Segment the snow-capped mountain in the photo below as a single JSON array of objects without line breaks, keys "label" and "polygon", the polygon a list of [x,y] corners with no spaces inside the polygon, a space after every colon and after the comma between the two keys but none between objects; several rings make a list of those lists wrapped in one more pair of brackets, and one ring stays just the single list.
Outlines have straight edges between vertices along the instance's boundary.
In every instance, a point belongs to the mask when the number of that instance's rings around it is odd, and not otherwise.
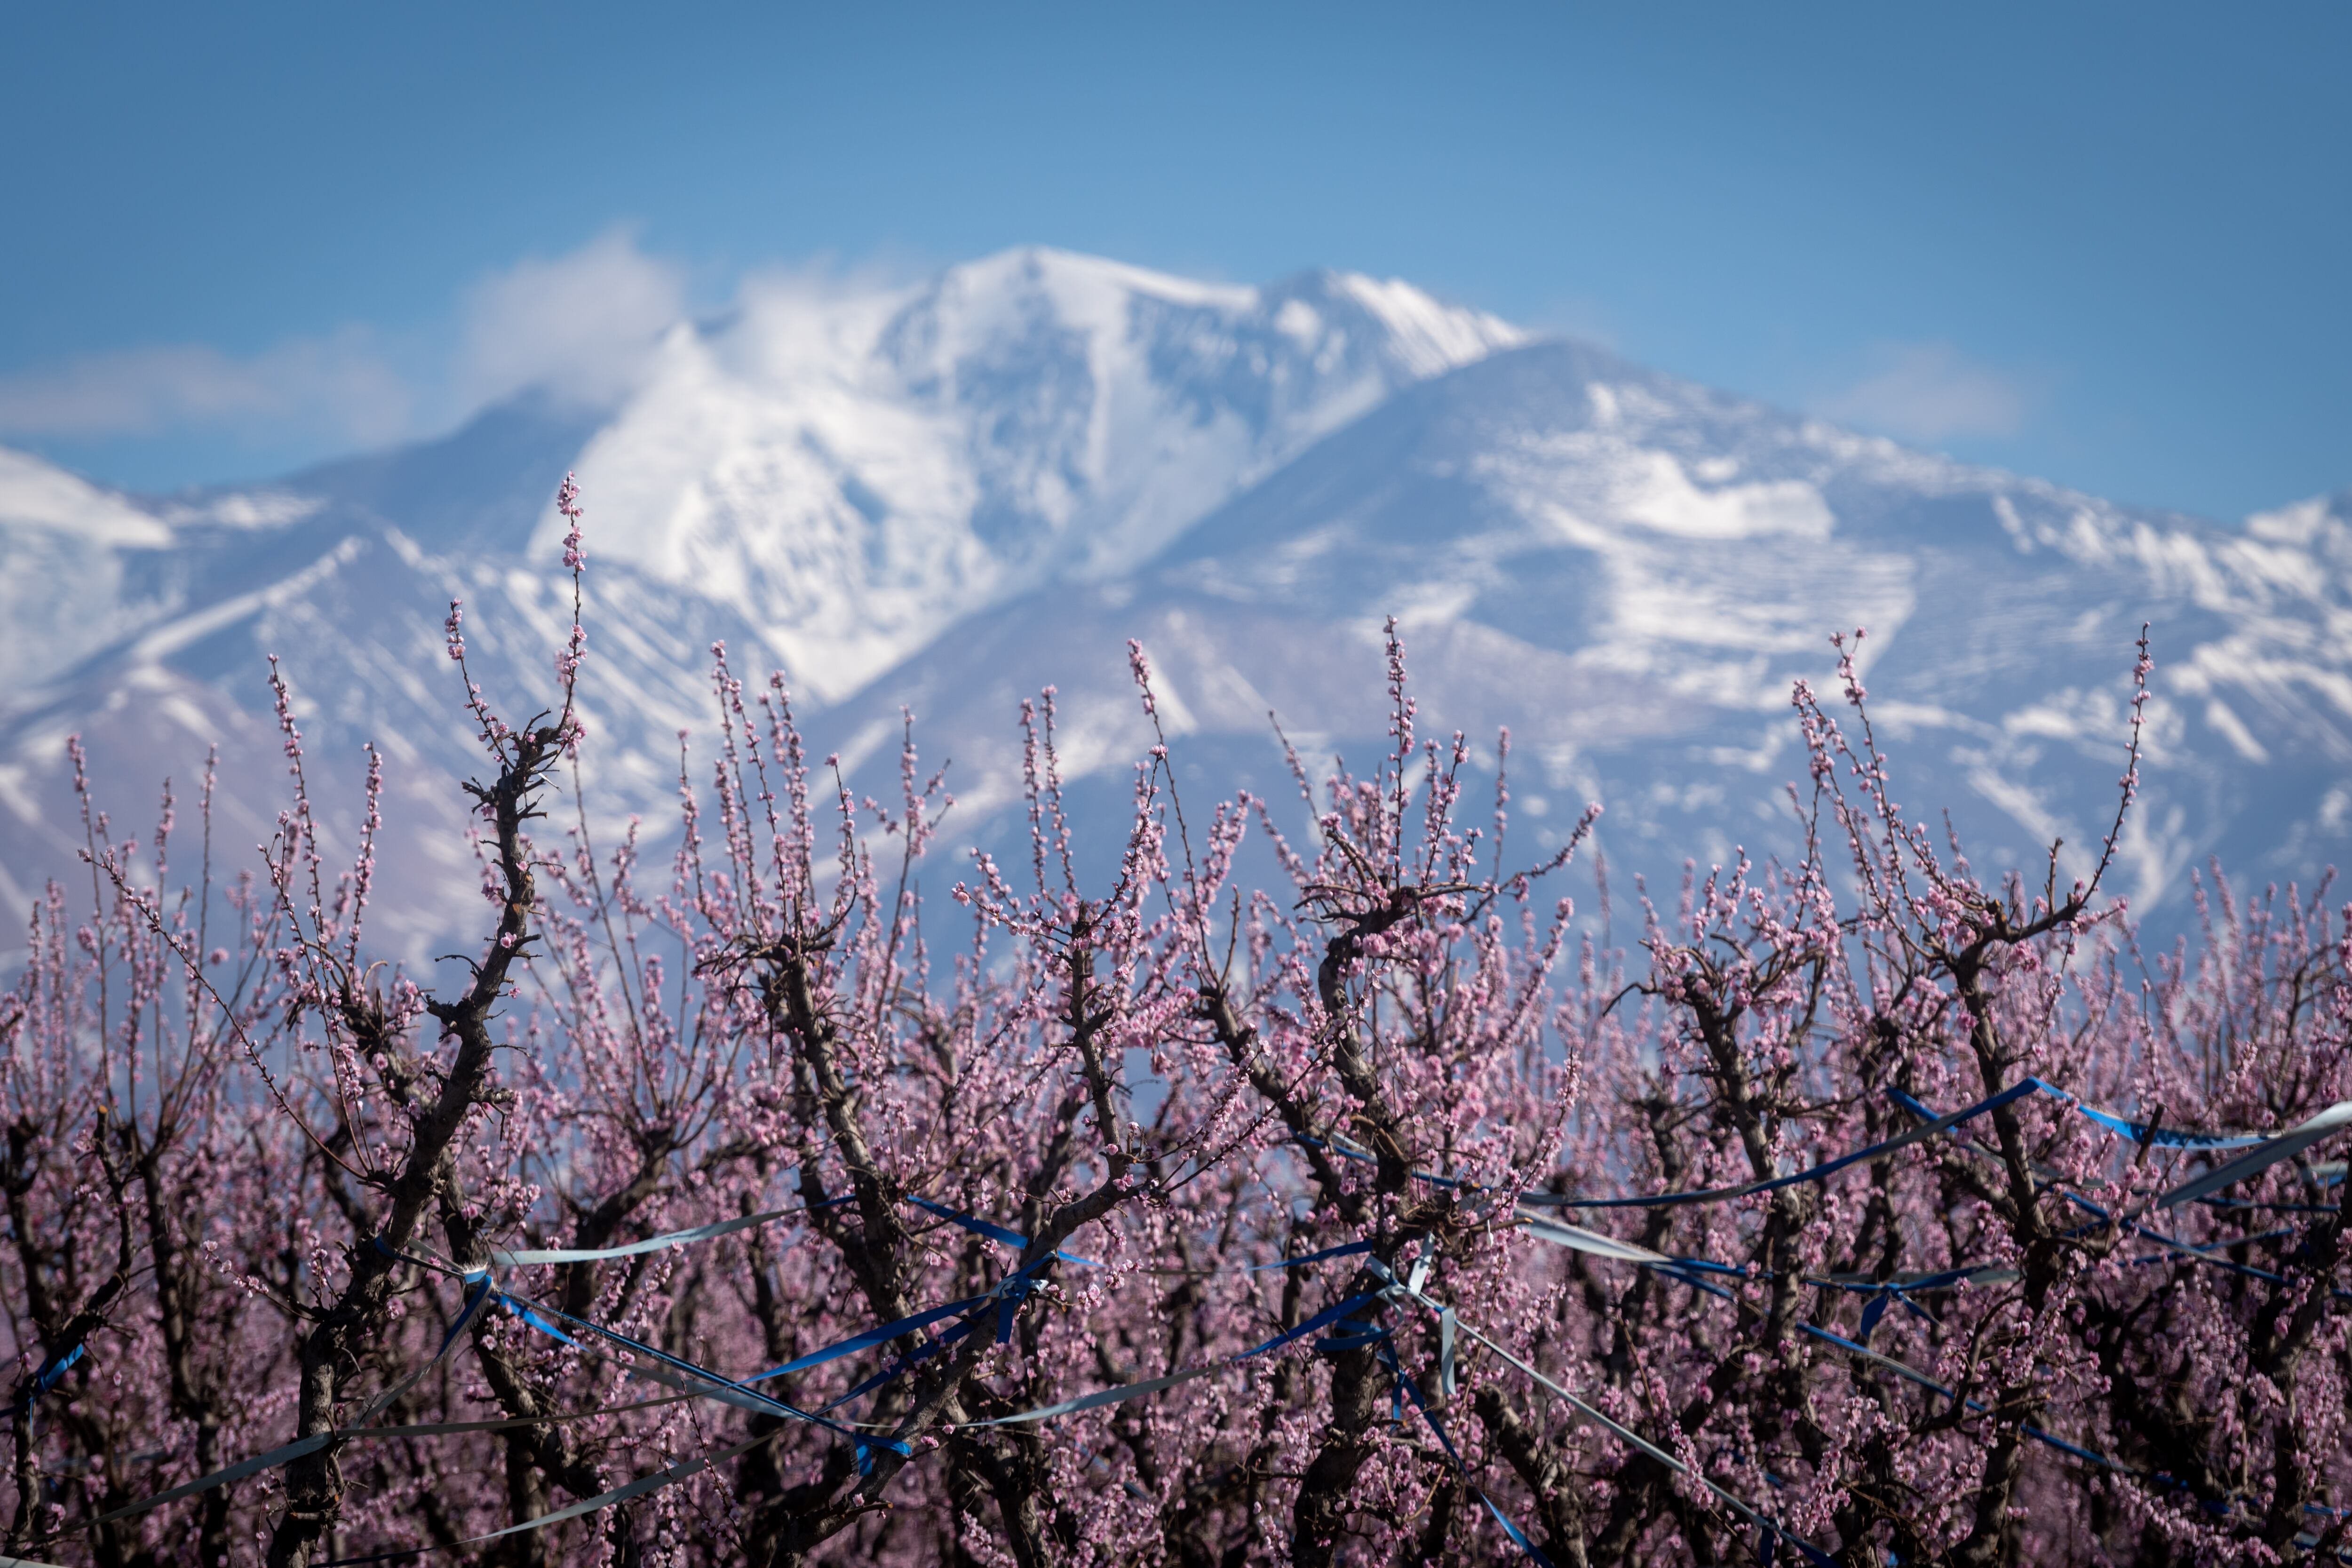
[{"label": "snow-capped mountain", "polygon": [[1490,754],[1498,726],[1513,731],[1520,829],[1543,843],[1590,799],[1606,805],[1601,841],[1621,868],[1672,879],[1686,855],[1705,863],[1795,847],[1786,784],[1805,773],[1788,698],[1799,677],[1832,694],[1830,631],[1868,626],[1863,661],[1875,723],[1896,760],[1896,799],[1931,822],[1947,808],[1979,867],[2036,865],[2059,837],[2066,867],[2086,869],[2116,806],[2137,630],[2150,621],[2158,658],[2145,793],[2126,832],[2122,888],[2144,909],[2185,892],[2187,868],[2215,853],[2242,875],[2305,880],[2341,857],[2352,830],[2352,496],[2307,502],[2229,528],[2115,506],[2047,484],[1964,466],[1720,395],[1574,345],[1537,342],[1410,387],[1209,516],[1142,571],[1083,591],[1058,587],[981,619],[824,718],[828,738],[882,735],[901,701],[926,716],[929,746],[957,757],[965,798],[986,811],[1017,787],[1017,752],[1001,714],[1048,679],[1104,761],[1131,757],[1147,742],[1117,650],[1132,635],[1156,655],[1164,711],[1210,782],[1290,795],[1267,717],[1361,758],[1381,732],[1380,622],[1401,616],[1427,730],[1463,729]]},{"label": "snow-capped mountain", "polygon": [[[946,624],[1051,578],[1110,576],[1149,559],[1233,492],[1406,385],[1518,341],[1507,325],[1364,277],[1315,273],[1267,289],[1209,286],[1057,252],[1026,249],[953,269],[919,292],[845,297],[776,288],[754,290],[738,314],[716,330],[680,329],[665,341],[649,381],[582,452],[581,480],[599,500],[599,556],[724,603],[759,629],[768,649],[818,701],[843,699],[934,638]],[[534,541],[543,556],[564,531],[550,510]]]},{"label": "snow-capped mountain", "polygon": [[[1949,808],[1980,865],[2032,862],[2053,836],[2088,847],[2113,807],[2135,635],[2152,620],[2158,660],[2148,794],[2126,848],[2128,888],[2144,905],[2179,899],[2186,866],[2212,851],[2255,877],[2311,876],[2352,835],[2352,504],[2313,500],[2231,527],[2127,509],[1762,408],[1437,302],[1403,284],[1319,272],[1262,289],[1193,283],[1087,258],[1030,249],[983,259],[904,290],[753,287],[726,319],[673,328],[622,405],[590,415],[532,398],[491,410],[452,437],[254,486],[151,501],[111,494],[13,453],[0,457],[0,896],[20,906],[81,844],[65,737],[79,731],[110,793],[173,773],[186,802],[208,742],[222,742],[227,844],[265,837],[285,785],[262,655],[280,654],[310,742],[314,783],[349,828],[361,742],[377,743],[392,778],[383,938],[414,952],[467,919],[448,891],[471,880],[452,778],[472,759],[439,625],[462,597],[478,679],[512,707],[543,697],[570,611],[552,486],[577,468],[589,504],[591,821],[669,816],[682,729],[709,732],[708,646],[727,640],[739,668],[783,668],[818,744],[886,795],[902,703],[929,757],[950,756],[962,837],[996,842],[1016,784],[1018,700],[1056,683],[1067,763],[1111,832],[1143,732],[1127,685],[1125,638],[1151,650],[1187,777],[1212,790],[1281,778],[1269,710],[1297,741],[1366,754],[1381,735],[1379,624],[1402,616],[1429,729],[1514,731],[1519,830],[1538,840],[1595,797],[1616,868],[1673,877],[1684,858],[1788,847],[1787,781],[1799,774],[1788,683],[1828,674],[1827,632],[1867,625],[1867,675],[1906,805]],[[152,808],[109,793],[118,835]]]}]

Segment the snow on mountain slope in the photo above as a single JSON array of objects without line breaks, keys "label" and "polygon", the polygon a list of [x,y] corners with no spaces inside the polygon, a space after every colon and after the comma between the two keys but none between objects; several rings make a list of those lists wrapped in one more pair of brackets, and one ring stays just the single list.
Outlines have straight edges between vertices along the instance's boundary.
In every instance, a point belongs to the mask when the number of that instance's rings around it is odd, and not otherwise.
[{"label": "snow on mountain slope", "polygon": [[[752,289],[725,322],[668,336],[649,381],[581,456],[582,482],[596,500],[599,555],[723,600],[751,623],[811,698],[835,701],[923,645],[945,624],[1052,576],[1115,572],[1149,556],[1240,486],[1405,384],[1518,340],[1501,321],[1440,305],[1405,286],[1323,272],[1265,289],[1203,285],[1061,251],[1025,248],[954,268],[919,290],[854,295],[776,283]],[[551,555],[563,529],[549,510],[536,546]]]},{"label": "snow on mountain slope", "polygon": [[1540,841],[1597,797],[1613,865],[1670,879],[1683,857],[1790,846],[1784,784],[1802,772],[1786,702],[1792,679],[1828,679],[1830,629],[1868,625],[1867,673],[1908,805],[1950,808],[1981,865],[2032,863],[2061,834],[2075,865],[2111,812],[2134,636],[2153,619],[2159,663],[2147,801],[2126,847],[2126,884],[2143,901],[2178,900],[2184,868],[2210,850],[2257,874],[2309,875],[2352,835],[2352,506],[2314,500],[2227,529],[1959,465],[1728,397],[1433,301],[1404,285],[1319,272],[1262,289],[1199,284],[1054,251],[1024,250],[892,291],[761,283],[723,321],[675,327],[641,386],[601,415],[529,399],[492,410],[448,438],[328,466],[263,486],[138,504],[21,460],[1,471],[1,579],[0,899],[20,902],[79,848],[66,736],[82,734],[118,824],[141,820],[151,782],[169,772],[184,803],[215,739],[235,796],[223,842],[258,843],[283,792],[262,656],[283,656],[332,832],[352,830],[364,741],[383,752],[392,782],[378,932],[391,951],[426,954],[469,917],[458,777],[476,765],[438,629],[450,598],[464,598],[476,676],[502,707],[544,700],[570,609],[549,498],[565,468],[579,468],[589,501],[588,805],[596,822],[671,816],[681,729],[709,732],[708,647],[724,639],[746,675],[781,664],[812,718],[817,754],[837,750],[862,791],[891,794],[900,705],[914,707],[925,755],[953,758],[954,837],[1001,844],[1018,782],[1016,703],[1057,683],[1068,772],[1107,849],[1144,731],[1126,682],[1125,638],[1153,651],[1188,789],[1288,791],[1267,710],[1302,744],[1365,757],[1380,744],[1381,618],[1402,616],[1430,731],[1464,728],[1490,766],[1496,727],[1515,732],[1518,832]]},{"label": "snow on mountain slope", "polygon": [[130,503],[30,455],[0,448],[0,525],[16,529],[39,529],[100,544],[158,547],[170,543],[171,532],[152,517]]},{"label": "snow on mountain slope", "polygon": [[7,711],[14,696],[58,674],[161,611],[160,604],[143,599],[126,579],[126,560],[167,548],[173,539],[170,528],[129,501],[26,454],[0,448],[0,714]]},{"label": "snow on mountain slope", "polygon": [[[569,606],[549,497],[565,468],[579,468],[592,506],[591,659],[583,700],[597,737],[593,787],[599,807],[661,812],[676,785],[676,733],[705,719],[707,648],[717,639],[787,669],[808,706],[837,700],[989,605],[1056,577],[1104,575],[1150,555],[1238,489],[1403,385],[1518,340],[1512,328],[1396,284],[1322,272],[1262,289],[1198,284],[1106,261],[1032,248],[952,268],[921,288],[865,291],[757,284],[726,320],[674,328],[646,382],[614,412],[594,417],[531,399],[492,410],[446,439],[326,466],[258,489],[222,489],[140,507],[27,459],[0,472],[24,523],[0,517],[0,565],[12,566],[0,668],[13,676],[0,710],[0,897],[16,902],[79,847],[65,738],[81,731],[115,778],[196,775],[211,732],[268,710],[264,654],[281,654],[313,743],[315,777],[335,787],[357,778],[362,741],[374,739],[407,784],[390,807],[393,827],[446,826],[446,781],[472,765],[437,631],[449,597],[467,599],[478,671],[495,699],[541,691]],[[388,867],[422,910],[446,867]],[[383,906],[389,930],[407,919],[396,889]]]},{"label": "snow on mountain slope", "polygon": [[1788,693],[1799,677],[1830,687],[1830,630],[1868,626],[1864,664],[1880,728],[1898,755],[1898,799],[1931,814],[1947,806],[1982,865],[2031,864],[2060,836],[2066,867],[2084,871],[2115,805],[2136,635],[2150,619],[2158,659],[2146,794],[2126,840],[2122,889],[2145,905],[2179,895],[2185,869],[2211,853],[2258,876],[2308,877],[2344,854],[2352,828],[2352,555],[2344,500],[2292,507],[2232,531],[1950,462],[1717,395],[1569,344],[1538,344],[1498,354],[1402,393],[1200,523],[1148,568],[1084,596],[1059,590],[1015,603],[881,679],[819,724],[828,745],[878,732],[901,700],[922,715],[930,752],[956,756],[962,796],[981,820],[1018,786],[1008,704],[1021,684],[1055,679],[1081,761],[1130,757],[1148,742],[1128,694],[1122,637],[1139,636],[1160,666],[1182,755],[1208,761],[1210,774],[1288,795],[1266,711],[1361,757],[1381,733],[1379,622],[1401,616],[1430,728],[1463,728],[1490,755],[1496,725],[1513,728],[1528,808],[1559,815],[1603,800],[1602,844],[1622,867],[1671,879],[1683,857],[1791,850],[1796,836],[1782,786],[1803,773]]}]

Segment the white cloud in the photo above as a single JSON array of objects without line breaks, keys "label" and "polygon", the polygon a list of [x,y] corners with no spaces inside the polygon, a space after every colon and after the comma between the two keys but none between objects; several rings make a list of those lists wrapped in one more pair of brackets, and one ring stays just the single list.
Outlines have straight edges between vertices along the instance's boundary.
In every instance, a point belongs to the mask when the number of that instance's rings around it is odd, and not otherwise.
[{"label": "white cloud", "polygon": [[477,284],[467,298],[464,335],[454,378],[458,397],[472,407],[533,387],[593,406],[611,402],[633,388],[661,333],[685,316],[684,273],[676,264],[645,255],[626,230],[612,230],[575,251],[552,258],[528,258]]},{"label": "white cloud", "polygon": [[354,325],[323,337],[292,338],[253,355],[238,356],[205,344],[159,344],[81,356],[0,376],[0,437],[84,439],[214,430],[333,448],[382,444],[455,423],[488,404],[536,386],[570,400],[598,405],[629,391],[661,332],[686,315],[682,268],[641,252],[628,231],[614,229],[565,256],[528,258],[483,279],[465,293],[456,315],[454,348],[436,354]]},{"label": "white cloud", "polygon": [[1936,441],[1956,437],[2009,436],[2017,433],[2039,389],[2031,381],[1972,361],[1949,342],[1881,343],[1872,353],[1878,368],[1853,384],[1813,402],[1814,411],[1836,420],[1913,440]]},{"label": "white cloud", "polygon": [[364,330],[352,328],[331,337],[292,340],[243,359],[198,344],[158,345],[80,356],[59,364],[0,376],[0,435],[72,437],[152,434],[188,427],[255,427],[364,442],[390,439],[409,428],[415,400],[411,386],[387,364]]}]

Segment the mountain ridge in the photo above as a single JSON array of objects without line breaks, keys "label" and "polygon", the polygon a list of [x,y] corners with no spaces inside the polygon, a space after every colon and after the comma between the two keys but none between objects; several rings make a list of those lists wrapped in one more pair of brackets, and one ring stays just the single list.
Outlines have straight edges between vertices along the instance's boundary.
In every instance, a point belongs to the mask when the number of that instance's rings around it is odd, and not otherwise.
[{"label": "mountain ridge", "polygon": [[[570,614],[548,499],[565,468],[580,469],[589,510],[589,806],[657,821],[677,789],[677,731],[709,731],[708,648],[785,669],[820,749],[842,752],[856,786],[887,795],[899,707],[915,706],[927,754],[952,753],[964,833],[986,847],[1009,830],[1014,703],[1059,682],[1071,773],[1120,814],[1118,766],[1144,744],[1125,676],[1125,639],[1139,633],[1162,671],[1164,709],[1203,781],[1287,789],[1266,710],[1319,746],[1378,735],[1379,624],[1399,615],[1436,725],[1465,729],[1490,766],[1495,729],[1517,731],[1535,837],[1598,796],[1612,859],[1651,873],[1789,842],[1778,782],[1797,770],[1787,684],[1826,675],[1829,630],[1869,625],[1866,673],[1917,800],[1950,805],[1971,843],[2023,864],[2060,834],[2080,847],[2117,773],[2131,641],[2142,618],[2159,623],[2149,795],[2125,857],[2136,898],[2178,901],[2186,868],[2210,852],[2264,874],[2341,857],[2352,800],[2335,780],[2352,755],[2352,495],[2294,503],[2233,529],[1958,463],[1722,394],[1350,273],[1309,272],[1263,289],[1202,284],[1037,248],[1001,254],[910,288],[845,295],[775,283],[717,322],[678,324],[620,406],[590,411],[543,395],[499,406],[442,439],[320,466],[271,483],[141,500],[0,467],[0,563],[16,585],[0,655],[0,896],[20,900],[72,863],[79,839],[63,737],[81,732],[105,778],[192,777],[208,731],[225,736],[241,842],[266,837],[284,777],[258,678],[262,652],[282,654],[345,833],[361,740],[374,737],[394,766],[393,825],[427,847],[386,875],[386,937],[414,954],[436,939],[468,864],[451,780],[467,756],[438,637],[449,598],[467,600],[469,647],[490,696],[544,689]],[[17,489],[93,528],[10,515]]]}]

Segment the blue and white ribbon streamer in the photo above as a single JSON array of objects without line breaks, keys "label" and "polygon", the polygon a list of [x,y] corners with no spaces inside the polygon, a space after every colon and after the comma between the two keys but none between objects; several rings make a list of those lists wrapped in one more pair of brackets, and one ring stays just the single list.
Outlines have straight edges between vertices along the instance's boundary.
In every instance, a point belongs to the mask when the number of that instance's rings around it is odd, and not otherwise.
[{"label": "blue and white ribbon streamer", "polygon": [[[1690,1468],[1680,1458],[1608,1415],[1466,1322],[1458,1322],[1459,1331],[1475,1340],[1563,1401],[1569,1407],[1661,1464],[1701,1486],[1770,1537],[1786,1540],[1818,1568],[1837,1568],[1836,1562],[1800,1537],[1795,1536],[1705,1475]],[[1372,1271],[1391,1280],[1389,1290],[1434,1314],[1442,1314],[1445,1309],[1407,1280],[1402,1280],[1374,1262]]]},{"label": "blue and white ribbon streamer", "polygon": [[2267,1140],[2236,1160],[2173,1188],[2158,1200],[2158,1206],[2168,1209],[2242,1181],[2295,1155],[2312,1144],[2352,1124],[2352,1100],[2336,1103],[2282,1134]]},{"label": "blue and white ribbon streamer", "polygon": [[[31,1379],[26,1394],[7,1411],[10,1415],[33,1407],[41,1396],[54,1389],[68,1371],[84,1357],[87,1348],[86,1342],[78,1342],[68,1349],[47,1359]],[[5,1568],[5,1563],[0,1561],[0,1568]]]},{"label": "blue and white ribbon streamer", "polygon": [[[489,1430],[513,1422],[470,1422],[375,1429],[363,1424],[440,1363],[486,1305],[504,1305],[539,1332],[577,1347],[575,1332],[611,1342],[652,1363],[638,1372],[690,1397],[710,1398],[784,1421],[817,1426],[853,1443],[863,1472],[877,1449],[910,1455],[907,1443],[858,1434],[825,1413],[884,1384],[979,1329],[993,1305],[997,1340],[1009,1340],[1013,1316],[1053,1261],[1102,1266],[1057,1249],[1012,1271],[985,1292],[869,1329],[746,1380],[730,1379],[633,1337],[500,1289],[487,1268],[465,1270],[395,1252],[378,1237],[374,1245],[397,1258],[461,1278],[467,1291],[433,1357],[372,1402],[357,1425],[299,1440],[90,1521],[108,1523],[288,1462],[350,1437]],[[1958,1111],[1938,1116],[1897,1090],[1889,1092],[1922,1121],[1907,1131],[1793,1173],[1737,1185],[1639,1197],[1588,1198],[1534,1192],[1520,1196],[1522,1226],[1543,1242],[1653,1269],[1711,1295],[1730,1294],[1701,1276],[1750,1271],[1699,1258],[1675,1258],[1529,1210],[1588,1207],[1664,1207],[1730,1201],[1809,1182],[1884,1158],[2037,1091],[2063,1100],[2085,1118],[2146,1146],[2246,1152],[2167,1192],[2156,1203],[2166,1209],[2191,1201],[2232,1205],[2209,1195],[2289,1159],[2352,1123],[2352,1100],[2336,1105],[2278,1134],[2211,1134],[2168,1130],[2096,1109],[2038,1079],[2029,1079]],[[1027,1425],[1143,1397],[1224,1371],[1332,1328],[1316,1348],[1334,1352],[1375,1348],[1396,1378],[1396,1412],[1409,1397],[1458,1469],[1463,1464],[1445,1430],[1398,1360],[1391,1331],[1368,1317],[1389,1300],[1410,1300],[1439,1318],[1439,1386],[1454,1393],[1456,1337],[1470,1337],[1633,1447],[1699,1484],[1762,1531],[1767,1558],[1781,1541],[1824,1568],[1832,1560],[1680,1460],[1590,1405],[1423,1293],[1426,1258],[1402,1280],[1360,1239],[1241,1270],[1253,1273],[1361,1255],[1384,1289],[1348,1298],[1253,1348],[1208,1364],[1109,1388],[974,1425]],[[1868,1296],[1856,1341],[1811,1322],[1797,1325],[1808,1336],[1951,1400],[1956,1392],[1864,1342],[1895,1303],[1925,1319],[1928,1315],[1910,1296],[2015,1277],[2012,1268],[1965,1267],[1879,1281],[1832,1276],[1808,1283]],[[750,1387],[915,1334],[952,1318],[960,1321],[815,1413]],[[491,1249],[493,1266],[514,1268],[612,1260],[709,1240],[808,1211],[804,1208],[765,1211],[605,1248]],[[548,1515],[455,1544],[469,1547],[577,1518],[688,1478],[772,1438],[768,1432],[702,1458],[689,1459]],[[2133,1262],[2173,1256],[2278,1282],[2284,1277],[2213,1255],[2228,1247],[2293,1234],[2284,1230],[2196,1246],[2162,1234],[2067,1193],[2104,1224],[2120,1224],[2166,1249]],[[1026,1253],[1032,1237],[911,1194],[905,1200],[989,1240]],[[2143,1479],[2167,1482],[2024,1423],[2024,1433],[2075,1458]],[[26,1403],[53,1388],[86,1352],[79,1343],[49,1357],[27,1384]],[[1538,1563],[1545,1557],[1483,1490],[1478,1496],[1515,1545]],[[1298,1141],[1360,1161],[1373,1157],[1345,1143],[1302,1137]],[[1463,1179],[1414,1171],[1415,1180],[1483,1192]],[[379,1554],[410,1557],[432,1547]]]},{"label": "blue and white ribbon streamer", "polygon": [[[906,1194],[906,1201],[949,1220],[961,1227],[1019,1251],[1025,1251],[1032,1244],[1031,1238],[1020,1233],[950,1208],[918,1195]],[[1102,1268],[1100,1262],[1057,1250],[1052,1256],[1066,1261],[1091,1268]]]},{"label": "blue and white ribbon streamer", "polygon": [[972,1424],[983,1426],[1024,1425],[1146,1395],[1191,1381],[1222,1373],[1238,1364],[1295,1342],[1381,1301],[1381,1292],[1372,1292],[1351,1297],[1314,1315],[1295,1328],[1287,1330],[1250,1349],[1217,1361],[1161,1377],[1123,1384],[1055,1404]]},{"label": "blue and white ribbon streamer", "polygon": [[492,1248],[488,1255],[495,1267],[509,1268],[601,1261],[641,1255],[709,1239],[772,1223],[776,1220],[810,1212],[811,1206],[831,1206],[848,1201],[845,1197],[828,1200],[825,1204],[770,1211],[741,1216],[617,1246],[592,1249],[570,1248],[511,1250]]},{"label": "blue and white ribbon streamer", "polygon": [[1535,1192],[1520,1194],[1522,1206],[1580,1207],[1663,1207],[1731,1201],[1801,1184],[1822,1181],[1833,1173],[1860,1163],[1874,1162],[2026,1096],[2042,1087],[2036,1079],[2027,1079],[1970,1106],[1876,1143],[1790,1174],[1720,1188],[1685,1191],[1639,1197],[1590,1198]]}]

